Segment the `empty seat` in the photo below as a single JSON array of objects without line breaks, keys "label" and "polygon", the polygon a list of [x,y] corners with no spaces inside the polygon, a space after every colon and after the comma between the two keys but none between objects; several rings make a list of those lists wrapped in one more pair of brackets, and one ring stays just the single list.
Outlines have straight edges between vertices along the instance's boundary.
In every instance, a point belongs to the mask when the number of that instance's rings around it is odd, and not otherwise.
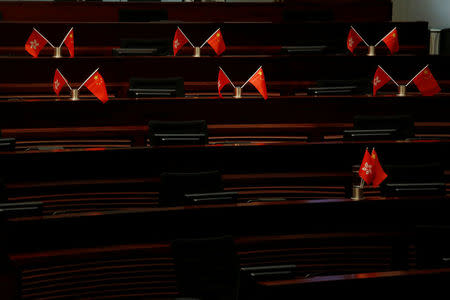
[{"label": "empty seat", "polygon": [[165,121],[149,121],[149,137],[150,145],[156,146],[157,145],[172,145],[201,144],[208,144],[208,131],[206,121],[202,120],[197,120],[195,121],[181,121],[177,122]]},{"label": "empty seat", "polygon": [[130,97],[185,97],[184,88],[184,81],[182,77],[174,77],[172,78],[130,78],[129,83],[129,89],[128,93]]}]

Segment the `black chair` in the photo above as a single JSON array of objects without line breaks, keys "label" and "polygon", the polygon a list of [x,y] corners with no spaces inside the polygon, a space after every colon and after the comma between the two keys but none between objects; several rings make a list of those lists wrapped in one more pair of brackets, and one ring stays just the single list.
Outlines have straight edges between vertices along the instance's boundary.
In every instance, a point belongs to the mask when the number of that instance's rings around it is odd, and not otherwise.
[{"label": "black chair", "polygon": [[129,82],[129,88],[128,93],[129,97],[185,97],[184,88],[184,79],[181,77],[174,77],[172,78],[131,78]]},{"label": "black chair", "polygon": [[161,205],[166,206],[193,204],[192,198],[189,198],[185,195],[194,194],[212,194],[217,193],[218,195],[222,195],[223,189],[222,177],[219,171],[205,171],[203,172],[181,173],[169,173],[171,172],[162,173],[160,177],[161,182],[160,187],[159,201]]},{"label": "black chair", "polygon": [[386,196],[417,196],[422,195],[426,196],[441,195],[445,195],[446,191],[443,167],[438,163],[423,163],[419,164],[415,163],[413,164],[399,164],[391,165],[387,164],[383,166],[384,170],[388,176],[384,182],[380,186],[381,193]]},{"label": "black chair", "polygon": [[239,260],[237,255],[232,237],[228,236],[221,237],[177,240],[172,243],[172,249],[175,261],[177,284],[178,289],[182,297],[192,297],[204,300],[233,300],[238,299],[240,274],[239,267]]},{"label": "black chair", "polygon": [[168,14],[167,10],[134,10],[122,9],[120,10],[119,11],[119,22],[148,22],[155,21],[168,20]]},{"label": "black chair", "polygon": [[112,50],[113,55],[122,56],[126,56],[130,55],[135,56],[143,55],[148,56],[161,56],[168,55],[172,53],[171,45],[171,41],[166,39],[121,39],[121,43],[120,48],[116,48]]},{"label": "black chair", "polygon": [[344,139],[351,140],[400,140],[414,137],[415,133],[414,119],[409,115],[385,116],[358,115],[354,117],[354,128],[351,130],[344,130]]},{"label": "black chair", "polygon": [[149,137],[150,145],[154,146],[163,145],[200,145],[208,143],[208,131],[206,121],[202,120],[198,120],[194,121],[181,121],[177,122],[165,121],[149,121]]}]

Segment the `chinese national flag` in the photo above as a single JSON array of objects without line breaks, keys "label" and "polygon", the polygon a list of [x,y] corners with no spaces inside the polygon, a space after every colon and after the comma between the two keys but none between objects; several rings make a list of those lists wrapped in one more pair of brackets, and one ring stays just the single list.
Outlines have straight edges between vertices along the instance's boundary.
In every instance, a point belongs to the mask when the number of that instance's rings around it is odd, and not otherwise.
[{"label": "chinese national flag", "polygon": [[348,35],[347,42],[347,48],[348,48],[350,52],[354,53],[354,51],[359,43],[361,43],[363,40],[359,34],[357,33],[353,27],[351,27]]},{"label": "chinese national flag", "polygon": [[266,86],[265,79],[262,67],[260,67],[256,73],[249,79],[249,81],[259,92],[263,97],[266,100],[268,98],[267,94],[267,90]]},{"label": "chinese national flag", "polygon": [[223,98],[222,94],[221,93],[222,88],[231,83],[231,82],[228,77],[222,69],[220,67],[219,71],[218,78],[217,86],[218,84],[218,89],[219,97],[222,98]]},{"label": "chinese national flag", "polygon": [[91,75],[89,79],[86,81],[85,85],[102,103],[106,103],[109,100],[108,97],[105,83],[102,77],[98,71],[95,72],[95,73]]},{"label": "chinese national flag", "polygon": [[391,79],[387,73],[379,66],[378,67],[375,73],[373,83],[373,96],[375,96],[378,90],[390,81]]},{"label": "chinese national flag", "polygon": [[38,57],[39,53],[44,47],[47,43],[47,41],[37,30],[33,28],[33,30],[27,41],[25,45],[25,50],[33,56],[34,58]]},{"label": "chinese national flag", "polygon": [[74,56],[74,43],[73,28],[72,28],[67,35],[64,41],[64,42],[68,49],[71,57],[73,58]]},{"label": "chinese national flag", "polygon": [[371,155],[373,165],[372,169],[373,173],[372,185],[375,187],[378,187],[380,183],[386,179],[387,175],[384,171],[379,161],[378,156],[375,150],[376,149],[373,149]]},{"label": "chinese national flag", "polygon": [[180,29],[181,28],[177,28],[177,30],[176,30],[173,42],[173,49],[174,57],[176,54],[188,41],[187,37],[184,34]]},{"label": "chinese national flag", "polygon": [[413,81],[421,93],[425,96],[432,96],[435,94],[440,92],[441,90],[437,82],[434,78],[428,66],[424,69],[417,75],[416,76]]},{"label": "chinese national flag", "polygon": [[225,50],[226,47],[220,29],[219,29],[208,39],[207,43],[213,48],[217,55],[221,55]]},{"label": "chinese national flag", "polygon": [[366,149],[359,171],[359,174],[362,179],[369,185],[373,182],[374,177],[373,170],[373,162],[372,157],[369,153],[368,149]]},{"label": "chinese national flag", "polygon": [[399,46],[397,29],[395,28],[385,37],[384,37],[382,41],[384,42],[389,49],[391,53],[392,54],[393,54],[399,51]]},{"label": "chinese national flag", "polygon": [[63,76],[58,69],[56,69],[53,82],[53,88],[58,97],[59,95],[59,94],[61,90],[67,82],[65,78]]}]

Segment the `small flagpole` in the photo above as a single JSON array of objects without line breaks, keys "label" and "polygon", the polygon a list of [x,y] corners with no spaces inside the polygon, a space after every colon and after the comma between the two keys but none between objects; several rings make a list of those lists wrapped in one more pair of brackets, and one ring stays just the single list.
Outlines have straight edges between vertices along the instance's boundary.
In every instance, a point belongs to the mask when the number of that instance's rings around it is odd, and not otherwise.
[{"label": "small flagpole", "polygon": [[407,86],[422,72],[430,65],[428,63],[424,68],[413,77],[414,78],[410,80],[406,85]]},{"label": "small flagpole", "polygon": [[191,41],[189,39],[179,27],[178,25],[177,27],[180,31],[186,38],[191,46],[194,48],[196,47],[191,43]]},{"label": "small flagpole", "polygon": [[364,39],[356,30],[352,25],[351,27],[361,39],[366,45],[367,46],[369,47],[369,45]]},{"label": "small flagpole", "polygon": [[64,43],[66,39],[69,34],[73,29],[73,26],[68,32],[62,41],[59,47],[61,47]]},{"label": "small flagpole", "polygon": [[55,48],[51,42],[43,35],[35,28],[33,26],[33,30],[34,30],[42,36],[47,42],[51,47]]},{"label": "small flagpole", "polygon": [[219,67],[230,82],[232,85],[234,89],[235,87],[235,86],[228,76],[227,75],[223,70],[221,67]]},{"label": "small flagpole", "polygon": [[379,64],[378,67],[384,71],[388,76],[397,86],[398,87],[399,86],[397,82],[383,69]]},{"label": "small flagpole", "polygon": [[84,86],[85,83],[100,69],[98,68],[84,81],[86,82],[82,82],[84,83],[76,90],[78,90],[83,86]]},{"label": "small flagpole", "polygon": [[262,67],[263,66],[260,66],[253,75],[249,77],[249,79],[241,86],[241,90],[249,81]]},{"label": "small flagpole", "polygon": [[395,30],[396,30],[396,27],[394,27],[391,31],[382,38],[375,46],[375,47],[379,45],[385,38]]},{"label": "small flagpole", "polygon": [[207,40],[199,47],[201,48],[207,43],[212,36],[214,36],[214,34],[218,33],[216,32],[220,30],[220,28],[218,28]]}]

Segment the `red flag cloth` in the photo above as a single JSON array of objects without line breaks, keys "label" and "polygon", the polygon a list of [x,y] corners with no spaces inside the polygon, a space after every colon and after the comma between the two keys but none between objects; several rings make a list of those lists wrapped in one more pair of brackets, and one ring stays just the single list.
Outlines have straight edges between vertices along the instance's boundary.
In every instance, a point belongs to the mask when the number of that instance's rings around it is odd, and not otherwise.
[{"label": "red flag cloth", "polygon": [[363,40],[360,36],[354,29],[355,28],[351,27],[348,35],[347,42],[347,48],[353,53],[359,43],[361,43]]},{"label": "red flag cloth", "polygon": [[266,86],[265,79],[262,67],[260,67],[258,71],[249,79],[249,81],[259,92],[263,97],[266,100],[268,98],[267,94],[267,90]]},{"label": "red flag cloth", "polygon": [[372,183],[374,177],[373,170],[373,163],[372,156],[370,155],[368,150],[366,149],[361,165],[359,170],[359,174],[362,179],[369,185]]},{"label": "red flag cloth", "polygon": [[379,66],[378,67],[375,73],[373,81],[373,96],[375,96],[378,90],[390,81],[391,79],[387,73]]},{"label": "red flag cloth", "polygon": [[44,47],[47,43],[47,41],[37,30],[33,28],[33,30],[27,41],[25,45],[25,50],[33,56],[34,58],[38,57],[39,53]]},{"label": "red flag cloth", "polygon": [[399,51],[399,46],[397,29],[395,28],[385,37],[384,37],[382,41],[384,42],[389,49],[391,53],[392,54],[393,54]]},{"label": "red flag cloth", "polygon": [[173,49],[174,57],[176,54],[188,41],[187,37],[184,34],[178,27],[177,30],[176,30],[173,42]]},{"label": "red flag cloth", "polygon": [[106,103],[109,99],[108,100],[108,96],[105,83],[102,77],[98,71],[97,71],[86,81],[85,85],[102,103]]},{"label": "red flag cloth", "polygon": [[425,96],[432,96],[441,91],[441,90],[437,82],[434,78],[428,66],[423,70],[415,77],[413,81],[421,93]]},{"label": "red flag cloth", "polygon": [[375,149],[373,149],[371,155],[372,162],[373,166],[372,168],[373,174],[372,184],[374,187],[378,187],[380,183],[386,179],[387,175],[384,171],[379,161],[379,159]]},{"label": "red flag cloth", "polygon": [[222,94],[221,93],[222,88],[231,83],[231,82],[222,69],[220,67],[219,71],[218,78],[217,86],[218,84],[218,89],[219,97],[222,98],[223,98]]},{"label": "red flag cloth", "polygon": [[225,51],[226,47],[220,29],[219,29],[208,39],[207,43],[213,48],[217,55],[220,55]]},{"label": "red flag cloth", "polygon": [[53,82],[53,88],[58,97],[59,95],[59,93],[66,83],[66,81],[62,74],[60,73],[58,69],[56,69]]},{"label": "red flag cloth", "polygon": [[69,32],[64,41],[64,42],[68,49],[71,57],[73,58],[74,56],[74,44],[73,27]]}]

